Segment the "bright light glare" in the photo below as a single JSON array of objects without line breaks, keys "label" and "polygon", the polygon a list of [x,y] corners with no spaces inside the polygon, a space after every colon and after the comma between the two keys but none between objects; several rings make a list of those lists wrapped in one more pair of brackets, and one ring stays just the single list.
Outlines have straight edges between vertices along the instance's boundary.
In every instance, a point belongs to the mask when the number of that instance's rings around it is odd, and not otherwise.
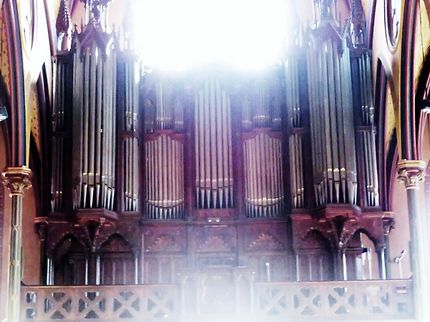
[{"label": "bright light glare", "polygon": [[287,32],[287,13],[286,0],[135,0],[135,25],[137,29],[135,33],[135,41],[145,65],[170,70],[180,70],[214,64],[230,65],[246,69],[258,69],[274,63],[279,60],[285,47]]}]

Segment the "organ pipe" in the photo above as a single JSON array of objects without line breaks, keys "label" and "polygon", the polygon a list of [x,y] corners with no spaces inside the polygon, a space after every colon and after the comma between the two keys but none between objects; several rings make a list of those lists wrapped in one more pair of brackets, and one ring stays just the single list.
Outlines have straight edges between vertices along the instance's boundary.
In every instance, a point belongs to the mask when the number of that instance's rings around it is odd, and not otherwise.
[{"label": "organ pipe", "polygon": [[[76,49],[73,55],[73,149],[76,155],[73,162],[74,192],[73,200],[74,208],[98,208],[113,209],[115,197],[115,167],[116,123],[116,55],[110,42],[102,46],[99,42],[81,43],[78,35],[75,42]],[[83,36],[83,41],[87,40]]]},{"label": "organ pipe", "polygon": [[347,203],[356,204],[357,198],[357,175],[355,153],[355,138],[354,134],[351,73],[349,51],[343,42],[340,50],[338,41],[331,39],[327,39],[307,50],[308,74],[308,89],[311,129],[311,143],[313,163],[314,188],[316,204],[321,205],[328,203]]},{"label": "organ pipe", "polygon": [[184,152],[182,143],[165,134],[161,134],[155,140],[148,140],[145,144],[146,175],[145,186],[145,211],[149,219],[182,219],[184,212],[184,175],[183,164]]},{"label": "organ pipe", "polygon": [[283,180],[282,157],[282,136],[280,131],[281,125],[281,104],[276,90],[278,83],[276,79],[270,79],[270,82],[266,79],[254,81],[250,84],[248,92],[244,94],[241,102],[242,114],[242,125],[243,129],[251,133],[245,133],[243,143],[245,208],[246,216],[251,218],[264,217],[273,217],[280,216],[284,208],[284,195]]},{"label": "organ pipe", "polygon": [[250,130],[253,128],[271,128],[274,130],[280,130],[281,126],[281,104],[277,93],[273,94],[267,80],[262,81],[255,81],[251,86],[251,93],[244,93],[241,103],[242,113],[242,127],[246,130]]},{"label": "organ pipe", "polygon": [[305,202],[303,168],[303,149],[302,144],[303,139],[302,110],[300,101],[299,86],[300,88],[299,77],[299,70],[298,68],[301,64],[297,54],[293,54],[286,59],[284,66],[284,70],[286,90],[286,104],[289,126],[292,130],[289,135],[288,143],[289,151],[290,179],[291,198],[293,208],[303,208]]},{"label": "organ pipe", "polygon": [[246,213],[247,217],[271,217],[280,216],[282,212],[284,204],[282,157],[282,140],[272,137],[266,133],[260,133],[251,139],[245,140],[244,145],[244,152],[245,194]]},{"label": "organ pipe", "polygon": [[63,204],[63,192],[64,150],[64,134],[66,130],[64,121],[65,113],[67,77],[68,77],[68,64],[60,57],[54,60],[54,89],[53,108],[51,117],[52,123],[53,138],[52,139],[52,152],[51,156],[52,160],[51,179],[51,211],[61,211]]},{"label": "organ pipe", "polygon": [[176,132],[180,133],[184,131],[184,110],[182,101],[180,97],[174,93],[174,90],[167,80],[161,78],[156,83],[154,92],[156,97],[152,100],[147,98],[145,102],[145,133],[152,133],[157,130],[165,130],[172,129]]},{"label": "organ pipe", "polygon": [[120,71],[119,75],[118,90],[121,95],[118,107],[123,113],[122,117],[123,119],[122,130],[124,134],[122,141],[122,148],[123,180],[122,187],[124,199],[124,211],[137,211],[138,207],[139,185],[138,186],[139,170],[139,142],[137,134],[138,126],[138,93],[139,75],[134,56],[125,56],[122,61],[118,65]]},{"label": "organ pipe", "polygon": [[145,179],[145,211],[147,219],[159,220],[180,219],[184,218],[184,148],[182,140],[180,138],[184,129],[184,112],[182,100],[180,96],[175,95],[173,87],[168,80],[161,78],[155,83],[154,94],[154,98],[147,98],[144,106],[144,113],[147,118],[145,121],[145,158],[146,162]]},{"label": "organ pipe", "polygon": [[197,208],[229,208],[233,207],[233,183],[232,150],[231,107],[229,94],[223,89],[220,81],[214,78],[210,78],[205,81],[202,87],[195,96],[195,135],[196,181],[196,200]]},{"label": "organ pipe", "polygon": [[379,206],[379,186],[377,170],[376,143],[376,133],[372,89],[371,60],[369,51],[366,51],[352,58],[351,64],[353,72],[353,77],[357,91],[361,94],[353,97],[359,110],[358,124],[361,128],[357,133],[357,142],[359,155],[362,161],[362,169],[363,173],[362,178],[365,191],[364,200],[363,204],[369,207],[375,207]]}]

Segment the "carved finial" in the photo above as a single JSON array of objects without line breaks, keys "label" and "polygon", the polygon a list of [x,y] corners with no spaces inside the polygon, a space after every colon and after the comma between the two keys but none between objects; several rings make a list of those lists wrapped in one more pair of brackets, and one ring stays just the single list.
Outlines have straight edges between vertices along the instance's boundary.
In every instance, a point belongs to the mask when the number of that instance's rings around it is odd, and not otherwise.
[{"label": "carved finial", "polygon": [[111,0],[82,0],[80,1],[85,3],[85,5],[87,18],[89,18],[89,22],[94,24],[98,24],[104,26],[106,23],[106,21],[102,21],[104,18],[104,13],[108,5]]},{"label": "carved finial", "polygon": [[56,23],[58,50],[65,50],[69,49],[70,45],[70,36],[71,22],[68,5],[68,0],[61,0],[60,5],[59,11],[57,16]]},{"label": "carved finial", "polygon": [[406,190],[413,189],[418,189],[420,183],[424,181],[426,165],[425,161],[419,160],[401,160],[398,164],[398,179],[405,183]]},{"label": "carved finial", "polygon": [[69,31],[70,27],[70,16],[69,11],[68,4],[67,0],[61,0],[60,5],[60,6],[56,21],[56,29],[58,34],[63,33],[61,32],[66,33]]},{"label": "carved finial", "polygon": [[352,0],[351,5],[351,18],[350,29],[351,41],[352,45],[356,48],[365,46],[365,19],[364,12],[362,6],[361,1],[357,0]]},{"label": "carved finial", "polygon": [[325,22],[331,22],[334,20],[333,11],[333,0],[314,0],[314,15],[315,23],[317,26]]},{"label": "carved finial", "polygon": [[16,195],[23,196],[25,190],[31,187],[31,178],[32,172],[28,167],[22,166],[24,167],[10,167],[5,170],[2,174],[2,178],[4,183],[9,190],[11,196]]}]

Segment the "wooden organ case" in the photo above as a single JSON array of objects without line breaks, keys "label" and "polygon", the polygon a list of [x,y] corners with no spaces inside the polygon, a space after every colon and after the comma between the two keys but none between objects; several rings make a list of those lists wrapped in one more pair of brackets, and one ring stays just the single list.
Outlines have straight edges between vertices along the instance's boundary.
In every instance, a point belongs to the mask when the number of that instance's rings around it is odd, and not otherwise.
[{"label": "wooden organ case", "polygon": [[246,75],[224,70],[199,70],[192,74],[171,75],[161,72],[141,73],[135,55],[126,46],[121,48],[117,35],[106,30],[106,11],[109,0],[87,3],[87,21],[80,31],[73,31],[70,50],[65,44],[70,29],[67,8],[63,0],[56,26],[64,48],[54,59],[55,73],[54,100],[52,110],[52,173],[51,196],[52,212],[36,223],[42,237],[43,263],[47,284],[206,283],[208,288],[229,288],[235,276],[242,274],[251,280],[268,282],[349,279],[363,278],[359,262],[369,246],[363,243],[363,235],[370,239],[378,261],[380,278],[385,278],[386,239],[393,222],[392,217],[380,208],[376,151],[375,111],[373,106],[370,53],[365,44],[361,6],[354,2],[349,34],[343,35],[331,13],[333,2],[315,0],[318,24],[295,39],[283,63],[266,71]]}]

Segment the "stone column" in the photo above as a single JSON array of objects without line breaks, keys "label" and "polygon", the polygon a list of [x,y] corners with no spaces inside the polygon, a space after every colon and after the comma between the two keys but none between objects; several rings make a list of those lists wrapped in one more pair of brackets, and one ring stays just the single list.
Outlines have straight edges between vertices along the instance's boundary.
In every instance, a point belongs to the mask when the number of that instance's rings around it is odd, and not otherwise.
[{"label": "stone column", "polygon": [[31,187],[31,170],[24,166],[22,167],[9,167],[2,173],[2,177],[5,184],[8,188],[10,193],[12,206],[11,211],[10,251],[9,266],[8,291],[7,320],[9,322],[20,322],[20,297],[22,273],[21,262],[22,236],[22,210],[24,190]]},{"label": "stone column", "polygon": [[413,283],[415,307],[415,314],[418,321],[425,322],[429,321],[430,317],[430,277],[429,279],[430,263],[429,258],[430,256],[428,244],[429,240],[427,232],[427,225],[425,216],[419,200],[419,187],[424,178],[426,165],[422,160],[403,160],[398,163],[398,175],[400,180],[404,182],[407,192],[409,219],[411,246],[411,252],[413,279]]}]

